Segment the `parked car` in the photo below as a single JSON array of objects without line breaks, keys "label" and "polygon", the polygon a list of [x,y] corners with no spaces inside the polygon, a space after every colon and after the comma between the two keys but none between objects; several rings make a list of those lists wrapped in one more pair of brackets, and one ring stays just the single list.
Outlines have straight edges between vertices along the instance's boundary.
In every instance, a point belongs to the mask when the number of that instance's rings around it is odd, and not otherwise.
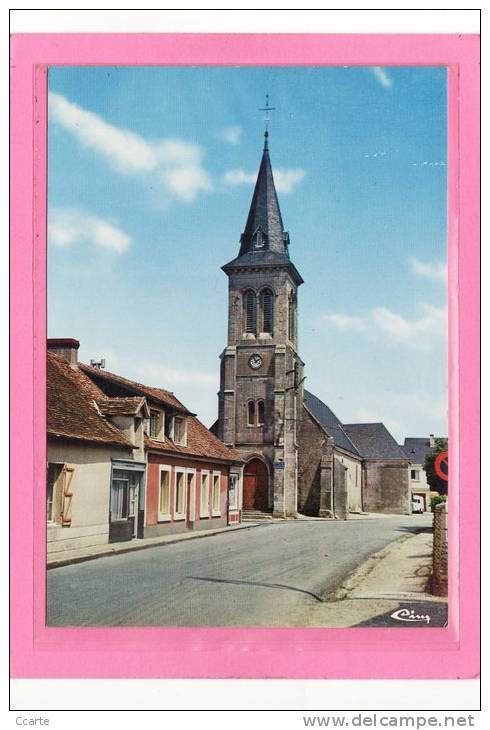
[{"label": "parked car", "polygon": [[412,498],[411,504],[412,508],[412,513],[416,513],[421,514],[424,512],[424,501],[422,496],[414,495]]}]

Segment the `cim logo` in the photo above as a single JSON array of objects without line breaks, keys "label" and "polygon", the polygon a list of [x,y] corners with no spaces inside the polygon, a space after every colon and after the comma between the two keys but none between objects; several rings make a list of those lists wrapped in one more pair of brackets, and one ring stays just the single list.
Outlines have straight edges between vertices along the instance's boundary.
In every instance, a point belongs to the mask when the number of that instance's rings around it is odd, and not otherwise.
[{"label": "cim logo", "polygon": [[410,610],[405,608],[396,611],[391,614],[392,618],[399,621],[413,623],[421,622],[430,623],[430,616],[426,614],[416,614],[414,610]]}]

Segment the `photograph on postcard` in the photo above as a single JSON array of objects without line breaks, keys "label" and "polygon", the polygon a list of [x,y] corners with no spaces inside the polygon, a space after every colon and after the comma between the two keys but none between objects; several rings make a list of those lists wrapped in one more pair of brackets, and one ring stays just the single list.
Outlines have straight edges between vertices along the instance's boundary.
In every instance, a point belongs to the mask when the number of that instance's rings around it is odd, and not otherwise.
[{"label": "photograph on postcard", "polygon": [[316,627],[441,628],[447,625],[448,562],[447,151],[447,69],[443,66],[186,66],[52,66],[48,72],[48,134],[46,616],[47,626]]}]

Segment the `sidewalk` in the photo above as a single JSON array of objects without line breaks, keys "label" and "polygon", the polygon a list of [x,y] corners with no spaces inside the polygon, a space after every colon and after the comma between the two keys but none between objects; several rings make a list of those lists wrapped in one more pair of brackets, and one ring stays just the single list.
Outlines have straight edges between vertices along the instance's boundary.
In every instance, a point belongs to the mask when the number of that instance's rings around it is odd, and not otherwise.
[{"label": "sidewalk", "polygon": [[325,602],[313,606],[307,617],[302,617],[301,625],[338,628],[359,626],[410,627],[444,626],[447,619],[447,599],[434,596],[430,593],[430,580],[432,569],[432,531],[423,531],[415,535],[405,536],[387,546],[364,563],[332,594],[327,596]]},{"label": "sidewalk", "polygon": [[50,569],[94,559],[101,557],[122,554],[129,552],[195,539],[263,526],[264,522],[248,522],[209,530],[202,530],[194,532],[179,533],[155,538],[134,539],[126,542],[90,546],[69,550],[61,551],[47,555],[47,568]]}]

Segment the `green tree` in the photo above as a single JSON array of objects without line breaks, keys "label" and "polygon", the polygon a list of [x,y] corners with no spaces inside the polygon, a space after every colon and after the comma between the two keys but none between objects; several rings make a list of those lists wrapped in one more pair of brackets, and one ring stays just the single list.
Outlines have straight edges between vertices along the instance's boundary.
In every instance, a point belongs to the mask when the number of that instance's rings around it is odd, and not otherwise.
[{"label": "green tree", "polygon": [[443,452],[448,450],[448,442],[447,438],[437,438],[435,441],[435,448],[428,452],[425,458],[425,462],[424,467],[426,474],[427,481],[431,488],[431,490],[437,492],[442,495],[447,495],[448,491],[448,481],[443,480],[436,474],[434,466],[435,461],[438,455]]}]

